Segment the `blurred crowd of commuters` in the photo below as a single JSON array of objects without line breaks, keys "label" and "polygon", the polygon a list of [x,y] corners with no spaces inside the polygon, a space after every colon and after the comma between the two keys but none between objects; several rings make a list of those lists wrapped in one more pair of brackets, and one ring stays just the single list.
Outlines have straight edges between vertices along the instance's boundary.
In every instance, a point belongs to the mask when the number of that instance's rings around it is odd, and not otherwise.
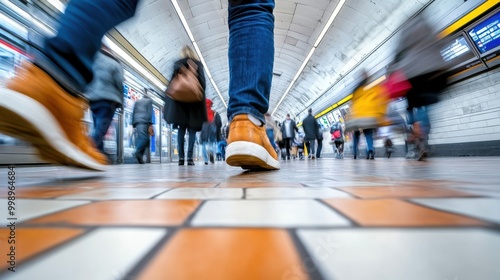
[{"label": "blurred crowd of commuters", "polygon": [[[31,142],[45,161],[102,171],[108,160],[103,154],[102,138],[115,111],[124,105],[120,86],[123,82],[123,73],[115,58],[104,50],[99,53],[102,38],[107,31],[134,15],[139,0],[72,0],[67,5],[55,37],[46,38],[43,48],[33,50],[31,61],[24,62],[15,76],[1,89],[0,108],[0,132]],[[229,0],[228,11],[229,41],[228,55],[229,69],[229,101],[227,110],[228,126],[224,134],[219,114],[212,110],[212,101],[205,97],[206,82],[203,66],[195,52],[186,46],[182,50],[180,59],[174,62],[172,80],[182,67],[191,67],[187,60],[196,62],[198,81],[203,90],[203,100],[193,103],[183,103],[165,97],[164,116],[166,121],[178,130],[179,165],[194,165],[193,150],[197,132],[201,132],[204,163],[213,162],[217,155],[231,165],[253,170],[279,170],[278,152],[286,161],[296,149],[300,159],[302,150],[310,159],[321,158],[323,131],[310,110],[308,115],[302,122],[302,133],[289,115],[278,125],[268,114],[274,59],[274,0]],[[405,94],[408,101],[408,122],[412,129],[408,141],[418,146],[420,159],[428,154],[427,137],[431,129],[426,107],[437,102],[437,95],[447,84],[442,72],[445,68],[439,55],[439,50],[430,28],[421,18],[417,18],[402,31],[394,62],[389,68],[389,72],[403,71],[413,87]],[[133,117],[133,125],[138,135],[136,157],[140,164],[145,150],[149,143],[148,133],[152,123],[152,102],[147,93],[144,98],[135,103]],[[364,125],[352,126],[354,159],[358,154],[357,148],[361,132],[366,136],[367,158],[374,159],[373,129],[383,125]],[[90,139],[82,128],[83,109],[90,105],[94,120],[94,133]],[[186,132],[188,136],[187,154],[184,150]],[[358,87],[366,85],[365,78]],[[351,121],[357,118],[353,115]]]}]

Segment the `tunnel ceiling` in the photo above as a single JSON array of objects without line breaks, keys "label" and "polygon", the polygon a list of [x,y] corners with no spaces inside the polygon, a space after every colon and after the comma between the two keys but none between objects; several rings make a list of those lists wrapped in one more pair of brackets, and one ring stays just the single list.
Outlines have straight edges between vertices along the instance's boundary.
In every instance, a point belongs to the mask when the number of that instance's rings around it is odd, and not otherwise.
[{"label": "tunnel ceiling", "polygon": [[[357,63],[395,31],[399,26],[423,7],[429,0],[348,0],[342,9],[291,90],[275,112],[275,118],[282,119],[287,113],[296,114],[306,109],[333,84],[355,67]],[[302,64],[339,1],[315,0],[277,0],[275,10],[275,50],[274,73],[270,101],[270,111],[274,110]],[[183,45],[192,45],[171,2],[166,0],[144,0],[140,2],[136,17],[118,26],[117,30],[155,67],[169,80],[171,76],[173,62],[178,59],[180,50]],[[178,2],[223,99],[228,102],[228,87],[229,77],[227,56],[228,46],[227,0],[189,0]],[[225,115],[226,109],[211,84],[207,82],[207,97],[214,100],[215,109]],[[458,2],[443,0],[441,5],[445,6],[450,2]]]}]

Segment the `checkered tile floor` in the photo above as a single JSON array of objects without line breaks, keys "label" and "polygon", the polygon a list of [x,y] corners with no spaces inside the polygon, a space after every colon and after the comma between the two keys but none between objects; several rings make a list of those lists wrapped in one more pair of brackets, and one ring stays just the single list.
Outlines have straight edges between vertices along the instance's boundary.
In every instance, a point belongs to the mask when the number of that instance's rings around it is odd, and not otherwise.
[{"label": "checkered tile floor", "polygon": [[[0,227],[0,279],[229,279],[399,279],[457,279],[500,279],[500,158],[437,158],[424,162],[397,159],[347,160],[326,159],[283,162],[280,171],[252,173],[217,162],[213,165],[179,166],[172,164],[129,165],[111,166],[107,172],[97,173],[61,167],[16,167],[16,187],[15,272],[9,271],[9,227]],[[7,194],[8,169],[0,166],[0,222],[8,225]]]}]

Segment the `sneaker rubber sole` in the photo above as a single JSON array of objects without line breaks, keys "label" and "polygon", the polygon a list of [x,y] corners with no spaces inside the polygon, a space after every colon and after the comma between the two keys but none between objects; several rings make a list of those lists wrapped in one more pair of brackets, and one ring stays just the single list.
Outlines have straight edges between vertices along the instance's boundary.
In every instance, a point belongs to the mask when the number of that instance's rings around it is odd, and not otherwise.
[{"label": "sneaker rubber sole", "polygon": [[46,161],[98,171],[105,171],[105,164],[104,166],[82,151],[68,139],[54,117],[43,105],[31,98],[12,90],[4,88],[0,88],[0,116],[0,131],[13,137],[32,143],[34,147],[38,150],[40,157]]},{"label": "sneaker rubber sole", "polygon": [[260,145],[256,144],[252,142],[242,141],[236,141],[229,144],[226,149],[226,161],[228,165],[233,166],[238,166],[244,169],[257,170],[276,170],[280,168],[280,163],[269,154],[265,148]]}]

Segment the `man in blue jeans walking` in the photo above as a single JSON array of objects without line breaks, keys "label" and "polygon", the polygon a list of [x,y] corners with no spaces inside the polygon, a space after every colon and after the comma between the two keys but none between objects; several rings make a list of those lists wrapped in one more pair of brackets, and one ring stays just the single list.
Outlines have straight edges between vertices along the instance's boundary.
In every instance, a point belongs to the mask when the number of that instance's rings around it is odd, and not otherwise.
[{"label": "man in blue jeans walking", "polygon": [[[139,0],[73,0],[68,5],[64,14],[60,20],[60,26],[55,37],[46,39],[42,50],[33,54],[34,60],[23,64],[14,78],[6,83],[6,87],[0,89],[0,132],[28,141],[38,150],[40,156],[46,160],[61,164],[102,171],[107,161],[105,156],[96,149],[84,131],[82,120],[84,110],[88,105],[81,93],[92,79],[92,67],[95,56],[101,45],[102,38],[107,31],[134,15]],[[274,24],[274,0],[235,0],[229,2],[229,61],[230,73],[228,117],[231,122],[227,151],[227,164],[248,169],[280,169],[276,154],[265,134],[264,114],[268,109],[274,54],[273,32]]]}]

